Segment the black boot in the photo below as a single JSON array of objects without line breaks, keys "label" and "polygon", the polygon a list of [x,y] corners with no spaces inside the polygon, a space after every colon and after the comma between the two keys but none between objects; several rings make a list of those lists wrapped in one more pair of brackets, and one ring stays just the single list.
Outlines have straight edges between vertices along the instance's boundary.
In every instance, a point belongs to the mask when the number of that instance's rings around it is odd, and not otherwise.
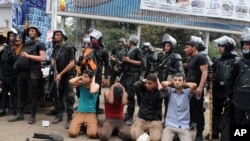
[{"label": "black boot", "polygon": [[11,117],[8,121],[8,122],[12,122],[22,120],[24,120],[24,116],[23,112],[18,112],[17,115]]},{"label": "black boot", "polygon": [[[218,139],[219,138],[219,134],[215,133],[212,133],[212,139]],[[210,136],[210,134],[207,134],[205,137],[205,139],[209,140]]]},{"label": "black boot", "polygon": [[72,120],[67,120],[67,122],[65,124],[65,129],[69,129],[69,128],[71,121]]},{"label": "black boot", "polygon": [[36,119],[35,116],[36,118],[35,114],[36,115],[35,113],[37,113],[32,111],[30,117],[28,121],[28,124],[32,124],[35,123]]},{"label": "black boot", "polygon": [[197,130],[197,132],[196,136],[195,141],[203,141],[202,131]]},{"label": "black boot", "polygon": [[32,109],[31,107],[31,113],[30,117],[28,121],[28,124],[32,124],[35,123],[36,119],[35,116],[36,118],[36,107],[35,105]]},{"label": "black boot", "polygon": [[56,109],[55,111],[54,109],[46,113],[46,115],[57,115]]},{"label": "black boot", "polygon": [[5,115],[6,114],[6,110],[4,109],[0,109],[0,117]]},{"label": "black boot", "polygon": [[68,116],[67,121],[65,125],[65,129],[69,129],[70,124],[72,119],[72,114],[68,114]]},{"label": "black boot", "polygon": [[63,118],[62,114],[58,115],[57,115],[54,120],[52,120],[51,124],[52,122],[52,124],[56,124],[62,121],[63,119]]},{"label": "black boot", "polygon": [[28,119],[28,124],[32,124],[35,123],[36,119],[35,120],[35,116],[30,116],[29,121]]}]

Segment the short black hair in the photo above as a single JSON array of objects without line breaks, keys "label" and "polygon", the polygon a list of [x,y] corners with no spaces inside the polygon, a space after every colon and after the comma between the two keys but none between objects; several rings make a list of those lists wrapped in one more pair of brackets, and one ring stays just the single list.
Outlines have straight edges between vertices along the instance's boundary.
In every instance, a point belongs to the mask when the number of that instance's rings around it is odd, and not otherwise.
[{"label": "short black hair", "polygon": [[154,82],[157,83],[157,76],[154,74],[149,74],[146,78],[146,79]]},{"label": "short black hair", "polygon": [[185,81],[186,77],[185,79],[185,74],[183,73],[177,73],[173,76],[176,77],[183,77],[183,81]]},{"label": "short black hair", "polygon": [[123,88],[121,86],[117,85],[116,86],[115,85],[113,89],[114,99],[117,100],[121,99],[123,92]]},{"label": "short black hair", "polygon": [[184,44],[187,45],[189,45],[193,47],[196,47],[198,50],[198,46],[197,42],[193,41],[188,41]]},{"label": "short black hair", "polygon": [[86,74],[91,78],[93,78],[94,74],[95,73],[91,70],[83,70],[81,74]]}]

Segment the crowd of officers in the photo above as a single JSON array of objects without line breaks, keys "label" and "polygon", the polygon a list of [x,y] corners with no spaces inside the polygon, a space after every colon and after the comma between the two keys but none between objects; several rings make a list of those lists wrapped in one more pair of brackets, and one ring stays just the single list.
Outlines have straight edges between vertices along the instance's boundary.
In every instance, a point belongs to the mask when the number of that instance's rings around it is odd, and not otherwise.
[{"label": "crowd of officers", "polygon": [[[187,82],[192,82],[197,84],[197,89],[193,92],[200,97],[193,96],[190,101],[190,127],[196,126],[196,134],[195,141],[203,141],[203,131],[205,126],[203,105],[204,97],[204,89],[208,84],[208,80],[212,81],[213,87],[212,91],[213,97],[213,116],[212,123],[213,131],[211,135],[213,139],[219,138],[219,133],[221,133],[221,140],[225,141],[229,140],[229,124],[226,124],[219,128],[220,123],[225,106],[232,111],[231,123],[242,124],[248,123],[250,121],[243,120],[248,112],[250,105],[245,101],[250,99],[246,96],[239,97],[235,90],[235,82],[237,77],[244,68],[250,64],[250,34],[242,36],[241,43],[242,56],[235,53],[236,44],[234,40],[226,35],[214,40],[218,46],[220,57],[213,60],[213,64],[207,55],[202,52],[206,49],[201,38],[194,36],[190,36],[190,41],[186,42],[184,52],[189,58],[187,62],[183,62],[181,55],[175,52],[177,46],[177,42],[175,38],[168,34],[164,34],[162,38],[162,47],[163,53],[160,55],[154,50],[152,45],[148,42],[144,42],[137,48],[139,41],[136,35],[130,35],[128,39],[121,38],[117,41],[118,45],[109,52],[103,44],[103,36],[101,32],[95,29],[90,29],[88,32],[89,38],[86,38],[86,44],[85,48],[90,48],[94,51],[88,57],[94,59],[97,68],[94,70],[95,74],[95,82],[100,85],[108,83],[108,77],[110,76],[109,82],[111,86],[118,82],[123,86],[127,93],[127,107],[124,119],[125,123],[129,126],[134,123],[134,115],[136,102],[140,106],[143,94],[135,89],[134,83],[141,79],[141,77],[145,78],[152,73],[156,73],[160,82],[171,80],[171,76],[177,73],[185,74]],[[1,52],[1,76],[2,86],[0,112],[0,116],[5,116],[7,107],[11,102],[14,116],[10,117],[9,122],[24,120],[24,107],[30,102],[30,116],[28,120],[29,125],[35,123],[36,119],[36,113],[41,93],[40,89],[45,89],[41,82],[43,76],[41,70],[41,63],[46,61],[46,49],[45,44],[39,41],[41,34],[38,27],[31,25],[27,29],[26,33],[30,40],[24,42],[26,34],[20,34],[13,29],[9,30],[7,37],[7,42],[4,48]],[[74,88],[69,82],[75,75],[75,67],[76,61],[81,67],[81,61],[75,59],[75,54],[76,50],[74,46],[67,43],[67,36],[64,30],[59,29],[54,31],[53,36],[53,45],[51,59],[49,60],[53,74],[53,83],[51,83],[51,91],[54,101],[56,118],[51,123],[55,124],[62,121],[65,112],[67,116],[65,127],[67,130],[70,125],[74,111],[75,95]],[[99,106],[99,95],[102,93],[100,88],[99,93],[96,103],[96,114],[101,113]],[[140,109],[146,113],[154,113],[158,109]],[[165,113],[163,117],[165,117],[168,108],[168,99],[165,99]],[[150,117],[149,121],[155,120],[154,114],[146,116]],[[10,92],[11,96],[10,100],[7,100]],[[209,133],[205,138],[210,138]],[[86,66],[81,68],[86,69]]]}]

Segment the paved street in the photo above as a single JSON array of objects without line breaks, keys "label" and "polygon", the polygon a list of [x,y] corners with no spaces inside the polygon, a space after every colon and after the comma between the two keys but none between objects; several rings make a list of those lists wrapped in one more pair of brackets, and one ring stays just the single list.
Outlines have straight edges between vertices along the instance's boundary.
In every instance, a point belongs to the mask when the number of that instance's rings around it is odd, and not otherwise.
[{"label": "paved street", "polygon": [[[27,121],[29,117],[29,114],[25,115],[25,120],[23,121],[14,122],[10,123],[6,121],[11,117],[11,113],[3,117],[0,117],[0,132],[1,130],[0,137],[0,141],[24,141],[27,137],[32,141],[39,141],[39,139],[36,139],[32,138],[33,134],[36,133],[50,134],[51,133],[59,134],[63,136],[65,141],[74,141],[81,140],[88,141],[86,140],[93,141],[100,141],[97,139],[89,139],[84,135],[80,135],[76,138],[72,138],[74,139],[68,137],[68,134],[66,129],[64,129],[64,125],[66,121],[66,117],[65,116],[64,121],[58,124],[52,124],[51,123],[49,127],[43,127],[42,124],[42,120],[46,120],[50,121],[55,118],[53,117],[55,116],[49,116],[45,115],[45,113],[53,108],[54,107],[48,107],[44,108],[39,108],[37,114],[36,123],[32,125],[27,124]],[[209,113],[206,109],[205,116],[206,120],[206,124],[205,128],[204,135],[207,134],[209,129],[208,124]],[[118,137],[114,137],[109,141],[121,141]],[[99,115],[100,122],[104,120],[104,115],[102,114],[103,115]],[[103,95],[101,95],[101,105],[103,108]],[[195,137],[195,131],[191,131],[193,136],[193,140]],[[136,118],[137,116],[138,106],[136,109],[136,113],[134,117]],[[214,141],[218,141],[220,140],[216,140]]]}]

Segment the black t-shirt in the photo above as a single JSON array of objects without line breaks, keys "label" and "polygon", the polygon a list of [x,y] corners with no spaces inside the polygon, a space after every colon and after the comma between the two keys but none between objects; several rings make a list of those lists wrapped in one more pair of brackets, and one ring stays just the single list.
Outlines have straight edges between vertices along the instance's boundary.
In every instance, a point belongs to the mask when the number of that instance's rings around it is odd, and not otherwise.
[{"label": "black t-shirt", "polygon": [[[34,46],[35,48],[35,50],[34,48],[30,54],[35,55],[39,55],[39,52],[42,51],[46,51],[46,47],[44,43],[39,41],[36,41]],[[40,71],[41,67],[41,62],[39,62],[29,59],[30,61],[30,68],[31,70],[35,69],[39,69]],[[24,44],[23,48],[30,46],[28,44],[26,47],[26,44]]]},{"label": "black t-shirt", "polygon": [[[130,49],[127,54],[129,58],[133,60],[140,61],[143,63],[142,60],[142,55],[141,51],[137,48],[133,48],[135,49]],[[142,67],[142,64],[141,66],[137,66],[127,62],[124,62],[124,65],[123,72],[140,72]]]},{"label": "black t-shirt", "polygon": [[188,60],[187,71],[187,77],[186,81],[189,82],[193,82],[197,84],[198,85],[199,85],[201,78],[202,73],[200,69],[200,66],[207,65],[207,63],[206,59],[203,55],[199,54],[198,54],[194,56],[193,56]]},{"label": "black t-shirt", "polygon": [[146,120],[152,121],[153,120],[162,120],[162,103],[163,97],[161,97],[160,92],[164,91],[162,90],[157,90],[157,89],[153,92],[148,91],[145,86],[143,81],[138,81],[136,82],[135,82],[133,86],[134,86],[137,92],[139,92],[141,98],[141,102],[139,107],[138,116],[138,117],[143,119]]},{"label": "black t-shirt", "polygon": [[[113,48],[111,51],[111,54],[117,59],[118,59],[120,62],[122,58],[121,53],[123,49],[122,47],[115,47],[117,48]],[[113,62],[112,60],[112,63],[115,63],[116,61]]]},{"label": "black t-shirt", "polygon": [[[56,60],[57,70],[59,74],[67,65],[68,65],[71,60],[75,60],[75,49],[74,47],[69,45],[65,45],[61,47],[58,45],[56,45],[52,53],[52,58]],[[70,71],[65,74],[74,74],[76,70],[72,69]]]}]

